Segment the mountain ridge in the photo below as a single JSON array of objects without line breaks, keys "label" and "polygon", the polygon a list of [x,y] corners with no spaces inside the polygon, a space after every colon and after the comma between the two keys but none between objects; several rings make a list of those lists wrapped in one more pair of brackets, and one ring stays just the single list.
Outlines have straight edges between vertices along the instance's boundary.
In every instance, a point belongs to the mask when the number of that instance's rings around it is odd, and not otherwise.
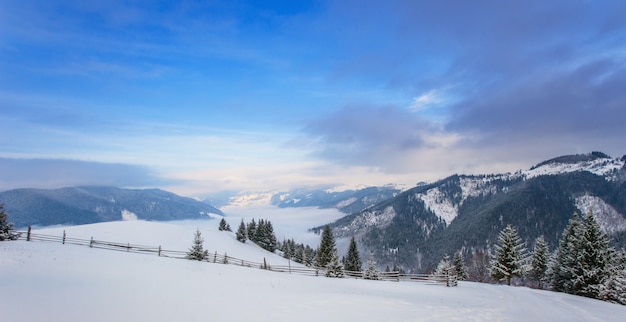
[{"label": "mountain ridge", "polygon": [[159,189],[127,189],[103,186],[80,186],[55,189],[44,189],[22,188],[0,192],[0,203],[4,204],[6,210],[16,227],[23,227],[27,225],[68,225],[85,224],[121,220],[132,220],[136,219],[160,221],[190,219],[210,218],[209,214],[224,215],[221,211],[213,206]]}]

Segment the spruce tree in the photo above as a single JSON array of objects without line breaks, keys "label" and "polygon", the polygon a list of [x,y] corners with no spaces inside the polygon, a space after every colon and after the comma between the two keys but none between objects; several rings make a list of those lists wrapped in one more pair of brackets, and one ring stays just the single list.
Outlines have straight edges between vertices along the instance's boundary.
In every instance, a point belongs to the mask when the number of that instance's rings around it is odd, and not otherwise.
[{"label": "spruce tree", "polygon": [[360,257],[357,246],[354,236],[353,236],[350,241],[348,252],[346,258],[345,269],[348,271],[361,272],[362,267],[362,263]]},{"label": "spruce tree", "polygon": [[376,264],[373,251],[370,251],[369,256],[368,262],[368,266],[366,270],[363,275],[364,279],[379,280],[380,278],[380,274],[378,270],[376,268]]},{"label": "spruce tree", "polygon": [[437,266],[433,274],[435,276],[445,276],[454,275],[456,274],[455,269],[454,263],[450,261],[449,255],[446,254],[440,261]]},{"label": "spruce tree", "polygon": [[453,267],[454,265],[456,275],[458,280],[466,280],[468,277],[463,258],[461,251],[457,251],[454,255],[453,260]]},{"label": "spruce tree", "polygon": [[257,225],[254,219],[254,217],[249,224],[248,222],[247,230],[248,238],[250,241],[255,242],[257,241],[255,240],[256,236]]},{"label": "spruce tree", "polygon": [[626,251],[614,252],[613,264],[611,267],[611,273],[605,282],[603,291],[600,294],[600,299],[614,303],[626,305]]},{"label": "spruce tree", "polygon": [[222,218],[219,224],[219,231],[232,231],[230,225],[226,222],[224,218]]},{"label": "spruce tree", "polygon": [[329,263],[326,266],[326,276],[329,277],[343,278],[344,276],[344,268],[342,263],[340,262],[338,254],[336,249],[335,248],[331,254],[331,255]]},{"label": "spruce tree", "polygon": [[547,243],[545,241],[543,236],[539,236],[536,240],[531,260],[531,268],[530,272],[531,278],[538,282],[538,287],[543,288],[542,282],[546,281],[547,275],[548,266],[549,266],[550,255]]},{"label": "spruce tree", "polygon": [[498,242],[495,246],[495,252],[492,256],[491,265],[491,276],[497,280],[507,280],[507,285],[511,285],[512,278],[517,277],[521,277],[525,274],[526,268],[525,262],[526,260],[526,250],[522,241],[519,237],[516,231],[510,224],[500,232]]},{"label": "spruce tree", "polygon": [[551,282],[555,291],[574,294],[573,282],[577,275],[578,258],[580,250],[581,239],[584,233],[584,227],[578,213],[574,213],[563,233],[551,267]]},{"label": "spruce tree", "polygon": [[334,252],[336,252],[336,245],[334,237],[331,229],[329,225],[326,225],[322,233],[320,245],[317,252],[316,265],[319,267],[326,267],[331,260]]},{"label": "spruce tree", "polygon": [[237,240],[243,243],[247,240],[247,237],[246,226],[243,220],[244,219],[242,219],[240,224],[236,233],[236,236]]},{"label": "spruce tree", "polygon": [[194,240],[192,246],[187,254],[188,259],[201,261],[208,257],[208,251],[204,250],[203,249],[203,243],[204,241],[198,228],[194,236]]},{"label": "spruce tree", "polygon": [[13,227],[13,223],[12,225],[8,220],[8,215],[5,211],[4,209],[4,205],[0,203],[0,241],[11,240],[16,240],[19,236],[20,235],[12,231]]},{"label": "spruce tree", "polygon": [[591,212],[584,217],[584,231],[583,238],[580,239],[581,243],[579,262],[581,266],[581,273],[574,283],[574,289],[580,289],[579,295],[599,299],[601,294],[604,290],[606,280],[611,276],[612,260],[614,256],[614,251],[610,246],[610,241],[608,235],[604,233]]}]

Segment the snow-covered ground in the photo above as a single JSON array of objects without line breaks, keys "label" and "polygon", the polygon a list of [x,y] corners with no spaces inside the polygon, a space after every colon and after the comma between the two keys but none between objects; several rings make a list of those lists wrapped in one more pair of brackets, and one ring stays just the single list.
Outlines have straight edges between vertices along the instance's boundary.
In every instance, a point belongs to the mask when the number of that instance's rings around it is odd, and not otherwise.
[{"label": "snow-covered ground", "polygon": [[[0,321],[300,321],[624,321],[626,307],[590,299],[559,293],[522,288],[463,282],[456,288],[407,282],[390,282],[327,278],[273,272],[260,269],[160,257],[148,254],[138,254],[45,242],[0,242]],[[217,221],[192,221],[161,223],[137,221],[127,221],[78,226],[40,229],[36,233],[61,234],[65,229],[69,237],[86,238],[135,244],[162,246],[167,249],[188,250],[197,227],[203,234],[206,249],[253,261],[265,258],[270,264],[281,265],[285,260],[248,243],[244,244],[235,241],[234,233],[217,231]]]}]

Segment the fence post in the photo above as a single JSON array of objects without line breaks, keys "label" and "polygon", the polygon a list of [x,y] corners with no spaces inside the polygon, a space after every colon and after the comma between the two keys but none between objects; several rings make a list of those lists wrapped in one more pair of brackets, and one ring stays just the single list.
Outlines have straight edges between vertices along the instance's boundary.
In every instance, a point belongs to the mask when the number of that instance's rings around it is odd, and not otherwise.
[{"label": "fence post", "polygon": [[94,240],[93,237],[93,235],[90,240],[90,244],[89,247],[93,247]]},{"label": "fence post", "polygon": [[65,244],[66,238],[66,232],[64,229],[63,233],[63,237],[62,244]]},{"label": "fence post", "polygon": [[289,273],[291,274],[290,257],[289,259],[288,257],[288,263]]},{"label": "fence post", "polygon": [[130,245],[128,242],[127,244],[127,251],[128,253],[130,249]]},{"label": "fence post", "polygon": [[159,258],[161,255],[161,251],[162,249],[160,245],[158,250],[158,254]]},{"label": "fence post", "polygon": [[267,269],[267,265],[265,257],[264,256],[263,262],[264,260],[263,264],[264,263],[263,269]]},{"label": "fence post", "polygon": [[214,254],[214,258],[213,262],[216,263],[217,253],[217,252],[216,250]]},{"label": "fence post", "polygon": [[29,224],[27,234],[27,241],[31,241],[31,227]]}]

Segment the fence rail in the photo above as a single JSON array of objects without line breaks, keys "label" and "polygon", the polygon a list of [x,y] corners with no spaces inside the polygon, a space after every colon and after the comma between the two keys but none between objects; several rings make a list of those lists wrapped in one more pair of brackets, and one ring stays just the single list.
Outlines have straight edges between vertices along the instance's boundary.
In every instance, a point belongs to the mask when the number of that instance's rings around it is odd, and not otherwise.
[{"label": "fence rail", "polygon": [[[151,246],[95,240],[92,236],[91,239],[84,239],[68,237],[64,230],[63,236],[58,236],[32,233],[30,226],[28,231],[11,231],[18,236],[17,240],[49,242],[82,246],[101,249],[146,254],[156,254],[160,257],[175,258],[182,259],[187,258],[187,251],[169,250],[164,249],[160,246]],[[278,272],[289,273],[312,276],[326,276],[326,268],[312,267],[292,266],[290,260],[288,265],[271,265],[264,259],[263,263],[249,261],[224,254],[218,254],[217,251],[210,254],[202,261],[207,262],[236,265],[244,267],[257,268]],[[398,272],[379,272],[376,279],[385,281],[408,282],[421,282],[429,284],[433,284],[451,286],[457,286],[457,276],[448,275],[406,274],[401,274]],[[344,269],[344,275],[348,277],[365,279],[364,272],[348,271]]]}]

